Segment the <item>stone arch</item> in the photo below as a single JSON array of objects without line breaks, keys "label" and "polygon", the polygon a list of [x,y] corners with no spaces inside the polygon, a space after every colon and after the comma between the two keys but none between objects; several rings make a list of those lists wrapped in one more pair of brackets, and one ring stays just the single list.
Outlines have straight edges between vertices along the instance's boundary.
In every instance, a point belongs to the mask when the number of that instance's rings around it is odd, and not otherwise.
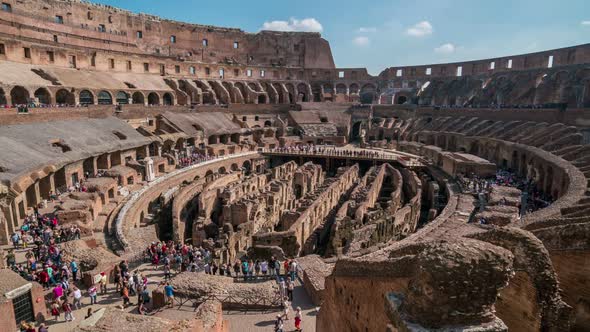
[{"label": "stone arch", "polygon": [[310,97],[307,92],[308,90],[307,85],[303,83],[300,83],[297,87],[298,97],[297,95],[297,100],[301,102],[308,102],[310,101]]},{"label": "stone arch", "polygon": [[4,89],[3,90],[0,86],[0,105],[6,105],[7,103],[7,101]]},{"label": "stone arch", "polygon": [[341,83],[340,83],[336,85],[336,93],[339,94],[347,94],[347,88],[345,84]]},{"label": "stone arch", "polygon": [[295,98],[296,94],[294,85],[291,83],[286,83],[285,86],[286,90],[287,90],[290,102],[291,103],[296,103],[297,101]]},{"label": "stone arch", "polygon": [[375,101],[377,94],[377,89],[375,85],[371,83],[367,83],[361,88],[360,93],[360,100],[362,104],[371,104]]},{"label": "stone arch", "polygon": [[227,174],[227,171],[225,167],[221,167],[218,169],[218,173],[221,174]]},{"label": "stone arch", "polygon": [[61,89],[56,92],[56,104],[67,105],[75,105],[76,103],[75,99],[75,95],[71,92],[65,89]]},{"label": "stone arch", "polygon": [[359,86],[357,83],[352,83],[349,87],[349,93],[352,94],[359,94],[360,91]]},{"label": "stone arch", "polygon": [[272,126],[272,122],[270,120],[266,120],[264,123],[264,127],[270,127]]},{"label": "stone arch", "polygon": [[79,101],[81,105],[93,105],[94,103],[94,96],[91,91],[87,90],[81,90],[79,94]]},{"label": "stone arch", "polygon": [[237,163],[233,163],[231,166],[231,171],[235,171],[234,172],[239,170],[239,167]]},{"label": "stone arch", "polygon": [[152,92],[148,94],[148,105],[159,105],[160,103],[160,98],[158,94],[154,92]]},{"label": "stone arch", "polygon": [[28,104],[30,96],[29,91],[25,88],[21,86],[16,86],[14,87],[13,87],[10,94],[11,94],[11,98],[12,102],[13,105],[24,104]]},{"label": "stone arch", "polygon": [[233,87],[230,82],[224,81],[220,83],[222,84],[222,86],[228,91],[231,104],[232,103],[240,103],[237,96],[236,95]]},{"label": "stone arch", "polygon": [[262,82],[261,84],[263,88],[263,89],[267,94],[269,98],[269,102],[272,104],[280,103],[279,102],[279,95],[275,89],[272,85],[272,84],[266,82]]},{"label": "stone arch", "polygon": [[133,93],[132,98],[132,102],[133,104],[137,104],[144,105],[145,103],[145,97],[143,93],[139,91],[137,91]]},{"label": "stone arch", "polygon": [[40,104],[48,105],[51,104],[51,95],[49,91],[45,88],[38,88],[34,93],[34,97],[38,100]]},{"label": "stone arch", "polygon": [[325,83],[322,87],[322,89],[323,93],[332,94],[334,93],[334,88],[333,84],[327,83]]},{"label": "stone arch", "polygon": [[231,102],[229,92],[224,88],[222,84],[217,81],[210,81],[208,82],[212,90],[216,94],[217,98],[221,104],[230,104]]},{"label": "stone arch", "polygon": [[113,100],[112,95],[107,91],[103,90],[98,93],[98,104],[103,105],[111,105],[113,104]]},{"label": "stone arch", "polygon": [[116,103],[120,105],[124,105],[129,104],[129,95],[127,92],[123,91],[118,91],[116,95]]},{"label": "stone arch", "polygon": [[395,104],[401,105],[407,103],[405,102],[409,102],[409,98],[406,94],[400,93],[396,93],[395,98]]},{"label": "stone arch", "polygon": [[288,93],[285,93],[285,89],[283,87],[280,83],[272,83],[272,86],[276,91],[278,95],[278,103],[282,104],[289,103],[290,103]]},{"label": "stone arch", "polygon": [[163,105],[169,106],[174,105],[174,98],[171,93],[167,92],[163,94]]},{"label": "stone arch", "polygon": [[247,160],[243,162],[242,167],[244,170],[246,174],[246,175],[250,174],[250,173],[252,169],[252,164],[250,160]]},{"label": "stone arch", "polygon": [[244,101],[244,103],[251,103],[252,101],[250,100],[248,92],[244,83],[240,82],[235,82],[234,85],[240,92]]},{"label": "stone arch", "polygon": [[321,102],[322,100],[322,87],[320,84],[316,83],[315,83],[311,85],[311,87],[313,99],[314,102]]}]

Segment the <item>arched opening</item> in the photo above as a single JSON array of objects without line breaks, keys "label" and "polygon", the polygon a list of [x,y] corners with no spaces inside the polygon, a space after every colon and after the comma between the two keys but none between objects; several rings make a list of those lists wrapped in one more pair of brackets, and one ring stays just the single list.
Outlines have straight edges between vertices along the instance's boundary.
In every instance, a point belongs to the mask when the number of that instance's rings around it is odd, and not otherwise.
[{"label": "arched opening", "polygon": [[327,84],[327,83],[323,85],[323,92],[327,94],[331,94],[334,93],[333,85],[331,84]]},{"label": "arched opening", "polygon": [[144,95],[140,92],[134,92],[132,96],[132,103],[135,104],[145,104],[145,102]]},{"label": "arched opening", "polygon": [[266,127],[270,127],[272,126],[272,122],[269,120],[268,120],[264,122],[264,126]]},{"label": "arched opening", "polygon": [[6,96],[6,92],[5,94],[4,89],[0,88],[0,105],[6,105],[7,103]]},{"label": "arched opening", "polygon": [[250,175],[252,167],[251,162],[248,160],[244,161],[244,162],[242,166],[242,170],[243,169],[246,175]]},{"label": "arched opening", "polygon": [[396,104],[400,104],[398,105],[405,104],[407,101],[407,97],[403,95],[397,97]]},{"label": "arched opening", "polygon": [[239,169],[238,165],[235,163],[231,165],[231,170],[234,171],[238,171]]},{"label": "arched opening", "polygon": [[94,103],[94,97],[92,93],[88,90],[82,90],[80,93],[79,98],[81,106],[82,105],[93,105]]},{"label": "arched opening", "polygon": [[363,104],[372,104],[374,101],[376,97],[376,88],[374,85],[370,84],[366,84],[361,88],[360,95],[360,102]]},{"label": "arched opening", "polygon": [[119,91],[118,93],[117,91],[116,100],[117,104],[124,105],[128,104],[129,102],[129,96],[127,93],[123,91]]},{"label": "arched opening", "polygon": [[302,83],[297,86],[298,96],[297,101],[300,102],[309,102],[309,97],[307,91],[307,86],[303,83]]},{"label": "arched opening", "polygon": [[336,93],[339,94],[347,94],[347,88],[345,84],[344,84],[341,83],[336,86]]},{"label": "arched opening", "polygon": [[312,85],[312,89],[313,101],[316,102],[321,102],[322,100],[322,87],[318,84],[314,84]]},{"label": "arched opening", "polygon": [[113,102],[111,94],[108,92],[103,90],[98,93],[98,104],[101,105],[109,105],[113,104]]},{"label": "arched opening", "polygon": [[0,89],[0,105],[6,105],[7,103],[5,92],[1,87]]},{"label": "arched opening", "polygon": [[221,174],[226,174],[227,172],[226,168],[225,167],[221,167],[218,169],[218,173]]},{"label": "arched opening", "polygon": [[359,92],[359,85],[355,83],[354,83],[349,86],[349,93],[352,94],[358,94]]},{"label": "arched opening", "polygon": [[240,92],[242,96],[244,103],[246,103],[250,102],[246,88],[244,84],[240,82],[236,82],[234,85]]},{"label": "arched opening", "polygon": [[259,95],[258,98],[258,104],[266,104],[266,96],[264,95]]},{"label": "arched opening", "polygon": [[159,105],[160,103],[159,99],[160,99],[158,94],[154,92],[150,92],[148,96],[148,105]]},{"label": "arched opening", "polygon": [[56,96],[56,104],[63,105],[75,105],[75,98],[74,94],[65,89],[61,89],[57,91]]},{"label": "arched opening", "polygon": [[351,136],[352,140],[356,140],[360,138],[362,122],[355,122],[352,127]]},{"label": "arched opening", "polygon": [[15,86],[11,91],[11,95],[12,103],[13,105],[28,104],[30,95],[29,94],[28,90],[21,86]]},{"label": "arched opening", "polygon": [[219,140],[219,137],[216,135],[213,135],[209,136],[208,140],[208,144],[217,144]]},{"label": "arched opening", "polygon": [[41,104],[47,105],[51,104],[51,96],[49,92],[46,88],[39,88],[34,92],[34,96],[38,101]]},{"label": "arched opening", "polygon": [[168,106],[173,105],[173,98],[171,94],[169,93],[165,93],[163,96],[163,104]]}]

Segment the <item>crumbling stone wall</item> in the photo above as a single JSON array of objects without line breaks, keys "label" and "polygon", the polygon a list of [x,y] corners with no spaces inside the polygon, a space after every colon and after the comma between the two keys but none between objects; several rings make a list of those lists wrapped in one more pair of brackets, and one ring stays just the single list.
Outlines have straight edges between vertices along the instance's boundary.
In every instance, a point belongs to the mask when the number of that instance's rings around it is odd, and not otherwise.
[{"label": "crumbling stone wall", "polygon": [[283,249],[286,256],[295,257],[299,254],[303,247],[305,242],[310,238],[318,226],[320,226],[328,215],[339,203],[341,195],[349,190],[357,180],[359,176],[359,171],[358,164],[348,168],[340,168],[334,178],[329,178],[319,187],[314,191],[307,194],[298,204],[295,211],[288,212],[293,215],[287,218],[291,220],[287,229],[279,232],[263,233],[256,234],[253,238],[253,246],[258,247],[278,246]]}]

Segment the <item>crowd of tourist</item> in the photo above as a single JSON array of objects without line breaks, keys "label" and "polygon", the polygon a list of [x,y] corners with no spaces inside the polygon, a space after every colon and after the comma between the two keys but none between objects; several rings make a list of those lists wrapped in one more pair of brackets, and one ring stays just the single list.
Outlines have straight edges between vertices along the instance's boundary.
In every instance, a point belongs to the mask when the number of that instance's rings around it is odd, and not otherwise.
[{"label": "crowd of tourist", "polygon": [[350,157],[373,158],[385,158],[389,156],[383,153],[383,152],[367,150],[338,149],[334,146],[318,146],[311,144],[307,145],[302,145],[283,147],[276,148],[267,150],[270,152],[275,153],[307,154],[325,155],[334,156]]},{"label": "crowd of tourist", "polygon": [[486,104],[476,105],[472,104],[464,105],[438,105],[432,106],[436,109],[546,109],[565,108],[567,105],[567,103],[556,103],[534,104],[502,104],[492,103],[490,104]]},{"label": "crowd of tourist", "polygon": [[[499,186],[516,188],[521,191],[521,197],[518,206],[521,216],[549,206],[554,200],[551,195],[539,190],[537,184],[533,179],[529,179],[518,176],[516,173],[509,170],[499,169],[494,177],[479,177],[473,174],[466,176],[459,176],[458,181],[461,185],[464,192],[468,192],[473,194],[482,195],[489,201],[489,196],[494,186]],[[526,205],[522,207],[523,202]],[[485,220],[481,222],[486,223]]]},{"label": "crowd of tourist", "polygon": [[204,162],[210,160],[215,159],[215,157],[213,156],[207,156],[197,152],[193,152],[193,153],[189,155],[185,153],[183,153],[179,156],[177,165],[182,168],[187,167]]}]

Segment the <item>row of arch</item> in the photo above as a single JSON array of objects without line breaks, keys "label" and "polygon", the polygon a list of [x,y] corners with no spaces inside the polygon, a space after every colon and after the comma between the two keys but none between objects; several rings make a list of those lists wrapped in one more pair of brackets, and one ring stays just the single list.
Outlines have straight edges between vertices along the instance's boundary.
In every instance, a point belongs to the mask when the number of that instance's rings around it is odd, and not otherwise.
[{"label": "row of arch", "polygon": [[214,104],[228,104],[232,103],[237,104],[241,103],[250,104],[288,104],[298,102],[306,102],[311,101],[311,89],[308,84],[301,82],[298,84],[289,82],[287,83],[262,81],[257,81],[245,82],[241,81],[193,80],[180,80],[177,82],[169,82],[169,85],[178,86],[179,93],[186,95],[191,103]]},{"label": "row of arch", "polygon": [[359,101],[364,104],[371,104],[375,102],[378,96],[378,87],[372,83],[366,83],[361,86],[359,83],[352,83],[349,85],[342,83],[335,84],[331,83],[326,83],[322,84],[316,83],[312,84],[313,98],[315,102],[319,102],[323,101],[323,96],[327,94],[333,94],[350,96],[355,95],[359,95]]},{"label": "row of arch", "polygon": [[135,91],[132,94],[124,91],[120,91],[113,93],[106,90],[101,90],[97,92],[93,92],[87,89],[81,90],[76,97],[74,90],[62,89],[57,90],[54,98],[49,89],[42,87],[35,90],[31,93],[28,89],[22,86],[13,86],[8,94],[0,86],[0,105],[10,104],[14,105],[29,104],[32,98],[37,99],[40,104],[49,105],[53,104],[74,105],[78,104],[85,105],[92,105],[97,104],[101,105],[124,104],[174,105],[175,101],[174,95],[170,92],[166,92],[160,96],[157,92],[149,92],[146,98],[144,93],[140,91]]}]

